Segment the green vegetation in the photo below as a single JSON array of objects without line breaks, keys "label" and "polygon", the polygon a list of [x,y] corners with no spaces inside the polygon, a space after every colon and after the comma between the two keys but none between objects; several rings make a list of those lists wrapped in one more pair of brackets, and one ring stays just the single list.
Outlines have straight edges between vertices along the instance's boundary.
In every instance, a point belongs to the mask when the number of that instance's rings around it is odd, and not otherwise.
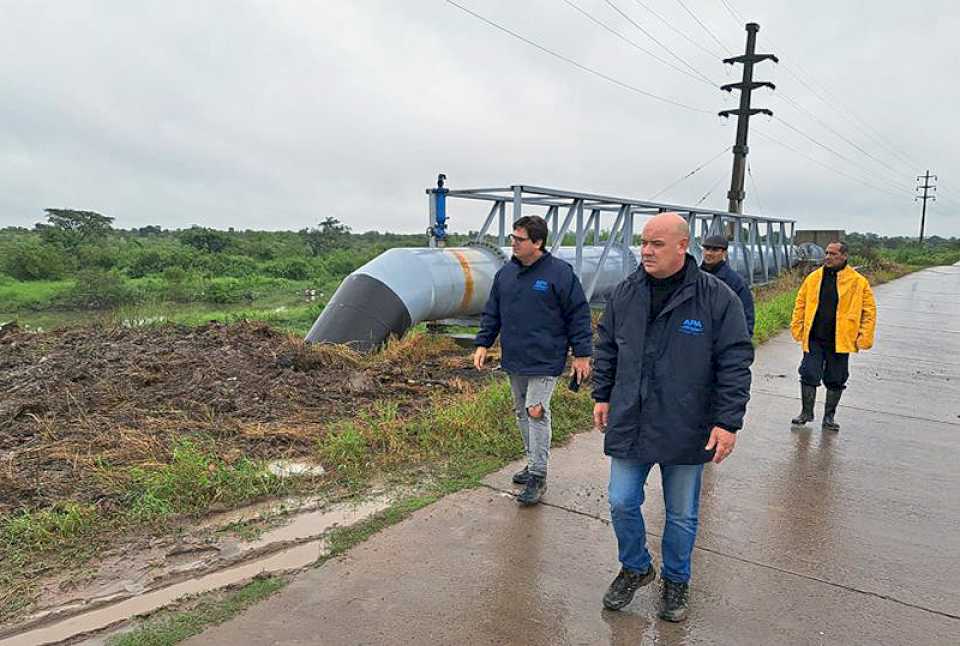
[{"label": "green vegetation", "polygon": [[111,638],[108,642],[109,646],[167,646],[175,644],[200,633],[208,627],[220,624],[233,618],[249,607],[268,597],[286,585],[286,580],[279,577],[259,578],[232,592],[204,597],[194,607],[184,611],[167,611],[159,613],[143,625],[130,632]]},{"label": "green vegetation", "polygon": [[173,447],[171,463],[131,469],[125,493],[126,518],[134,523],[155,521],[182,514],[203,514],[214,504],[233,506],[263,496],[275,496],[283,493],[286,485],[283,481],[266,470],[263,464],[241,457],[233,464],[228,464],[218,457],[212,444],[204,446],[193,439],[183,438]]},{"label": "green vegetation", "polygon": [[[267,577],[255,580],[233,592],[225,593],[212,593],[202,597],[187,610],[162,610],[132,631],[112,638],[107,641],[109,646],[170,646],[200,633],[207,628],[224,622],[234,617],[247,608],[261,601],[284,587],[287,581],[280,577]],[[413,513],[437,500],[437,495],[430,494],[404,499],[364,521],[347,527],[336,527],[328,532],[326,538],[328,549],[317,565],[342,554],[384,529],[405,519]]]},{"label": "green vegetation", "polygon": [[[244,316],[271,321],[302,333],[344,277],[390,247],[425,245],[425,236],[368,232],[354,235],[346,225],[328,217],[317,227],[296,232],[222,231],[200,227],[169,231],[153,226],[130,230],[112,229],[112,218],[94,212],[63,209],[47,209],[47,223],[38,223],[34,229],[10,228],[0,230],[0,320],[17,319],[26,326],[48,326],[88,320],[119,308],[142,308],[163,313],[164,319],[178,322],[207,321],[237,310]],[[271,316],[279,306],[300,310],[291,316]],[[315,290],[314,299],[306,300],[304,290]],[[179,313],[185,309],[191,310],[181,320]],[[454,244],[464,237],[453,236]]]}]

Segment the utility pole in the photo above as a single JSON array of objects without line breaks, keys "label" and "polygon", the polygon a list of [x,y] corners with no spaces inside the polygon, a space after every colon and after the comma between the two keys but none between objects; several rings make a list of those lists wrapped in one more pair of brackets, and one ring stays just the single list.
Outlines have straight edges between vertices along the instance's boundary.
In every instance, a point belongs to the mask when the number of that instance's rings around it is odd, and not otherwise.
[{"label": "utility pole", "polygon": [[937,175],[931,175],[928,168],[925,175],[917,177],[917,181],[923,180],[923,184],[917,186],[917,190],[923,188],[923,195],[915,197],[915,201],[919,200],[923,200],[919,239],[919,244],[923,245],[926,207],[928,200],[936,201],[936,196],[929,195],[928,191],[936,191],[936,186],[930,183],[931,178],[937,182]]},{"label": "utility pole", "polygon": [[769,59],[778,64],[778,58],[772,54],[755,54],[756,35],[760,28],[757,23],[747,23],[746,27],[747,35],[745,55],[724,59],[725,64],[743,63],[743,76],[741,82],[721,86],[722,90],[730,92],[734,89],[741,90],[739,109],[719,111],[720,117],[728,117],[735,114],[738,118],[736,140],[733,150],[734,157],[731,184],[728,194],[729,202],[728,211],[732,213],[742,213],[742,206],[745,195],[744,188],[746,161],[748,150],[748,129],[750,116],[757,114],[774,115],[771,110],[763,108],[757,109],[751,108],[751,94],[754,89],[765,86],[775,91],[775,86],[772,82],[761,81],[757,82],[753,81],[753,67],[755,63]]}]

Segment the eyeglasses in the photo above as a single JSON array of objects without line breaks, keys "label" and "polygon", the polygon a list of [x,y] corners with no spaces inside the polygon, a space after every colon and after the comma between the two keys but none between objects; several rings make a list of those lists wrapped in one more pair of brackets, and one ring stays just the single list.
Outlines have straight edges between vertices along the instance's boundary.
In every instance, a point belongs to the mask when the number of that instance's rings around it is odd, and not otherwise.
[{"label": "eyeglasses", "polygon": [[530,240],[530,238],[528,237],[524,237],[513,234],[509,234],[509,239],[510,237],[511,242],[521,242]]}]

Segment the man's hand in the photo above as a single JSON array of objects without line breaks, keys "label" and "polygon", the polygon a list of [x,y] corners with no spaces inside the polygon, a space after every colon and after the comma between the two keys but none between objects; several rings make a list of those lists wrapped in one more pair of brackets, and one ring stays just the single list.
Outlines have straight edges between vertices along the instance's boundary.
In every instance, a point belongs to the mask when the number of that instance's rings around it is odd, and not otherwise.
[{"label": "man's hand", "polygon": [[577,383],[580,384],[588,377],[591,371],[590,361],[590,357],[575,357],[572,361],[572,374],[576,376]]},{"label": "man's hand", "polygon": [[721,463],[733,451],[736,440],[736,433],[730,432],[716,425],[712,430],[707,444],[705,450],[710,450],[715,448],[715,454],[712,461],[717,464]]},{"label": "man's hand", "polygon": [[595,404],[593,413],[595,429],[602,433],[605,432],[609,416],[609,402],[599,402]]},{"label": "man's hand", "polygon": [[474,365],[477,370],[482,370],[484,362],[485,362],[488,350],[486,347],[481,346],[477,346],[474,354],[473,359]]}]

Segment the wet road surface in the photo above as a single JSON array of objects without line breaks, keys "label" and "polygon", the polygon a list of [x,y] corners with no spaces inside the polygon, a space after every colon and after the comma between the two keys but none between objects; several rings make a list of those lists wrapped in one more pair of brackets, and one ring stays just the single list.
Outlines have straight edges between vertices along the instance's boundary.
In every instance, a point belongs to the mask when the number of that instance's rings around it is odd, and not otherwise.
[{"label": "wet road surface", "polygon": [[[708,465],[704,479],[700,528],[694,557],[690,619],[682,625],[669,624],[656,619],[657,585],[642,589],[622,612],[602,611],[600,598],[619,567],[605,492],[608,467],[599,433],[583,434],[553,453],[546,505],[521,510],[507,494],[515,464],[488,478],[486,487],[449,496],[319,568],[300,575],[288,588],[237,618],[186,643],[201,644],[960,644],[960,266],[934,268],[876,288],[879,322],[875,350],[851,357],[851,379],[838,411],[839,435],[820,431],[824,390],[818,391],[817,420],[800,431],[788,422],[799,410],[797,370],[801,352],[786,333],[758,349],[749,414],[733,456],[720,466]],[[655,469],[649,480],[645,510],[656,562],[663,516],[659,474]]]}]

